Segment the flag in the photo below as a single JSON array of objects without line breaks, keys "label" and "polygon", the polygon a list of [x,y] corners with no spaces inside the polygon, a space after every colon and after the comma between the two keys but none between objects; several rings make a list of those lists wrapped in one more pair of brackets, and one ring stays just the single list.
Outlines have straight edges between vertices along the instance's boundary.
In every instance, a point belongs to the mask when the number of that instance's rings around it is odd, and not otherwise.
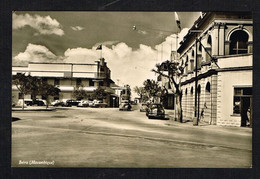
[{"label": "flag", "polygon": [[102,50],[102,44],[101,44],[95,49],[98,50]]},{"label": "flag", "polygon": [[178,27],[181,31],[181,27],[179,18],[177,12],[175,12],[175,19]]}]

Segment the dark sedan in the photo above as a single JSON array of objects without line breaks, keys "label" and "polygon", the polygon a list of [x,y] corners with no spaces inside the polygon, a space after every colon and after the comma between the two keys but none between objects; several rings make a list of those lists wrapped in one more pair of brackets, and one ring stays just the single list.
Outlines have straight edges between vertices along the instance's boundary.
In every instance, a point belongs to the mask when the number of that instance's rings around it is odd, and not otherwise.
[{"label": "dark sedan", "polygon": [[147,109],[146,114],[149,119],[154,118],[160,118],[164,119],[165,117],[165,112],[163,107],[162,104],[151,104]]}]

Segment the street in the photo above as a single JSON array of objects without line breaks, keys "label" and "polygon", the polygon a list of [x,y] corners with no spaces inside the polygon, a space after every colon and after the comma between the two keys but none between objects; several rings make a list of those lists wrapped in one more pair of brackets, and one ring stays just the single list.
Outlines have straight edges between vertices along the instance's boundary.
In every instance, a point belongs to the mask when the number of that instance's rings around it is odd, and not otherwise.
[{"label": "street", "polygon": [[179,167],[199,167],[234,168],[232,167],[246,168],[251,167],[252,159],[252,129],[239,127],[224,127],[212,125],[207,125],[193,126],[192,122],[180,123],[172,120],[148,119],[144,112],[140,112],[137,105],[133,111],[119,111],[118,108],[97,108],[61,107],[53,111],[13,111],[12,134],[12,166],[15,167],[168,167],[172,168]]}]

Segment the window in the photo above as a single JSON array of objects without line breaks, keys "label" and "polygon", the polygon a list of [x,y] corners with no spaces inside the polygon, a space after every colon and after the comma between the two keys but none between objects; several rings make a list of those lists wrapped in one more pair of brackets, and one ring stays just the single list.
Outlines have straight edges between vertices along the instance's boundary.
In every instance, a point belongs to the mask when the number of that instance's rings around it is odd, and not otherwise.
[{"label": "window", "polygon": [[54,81],[54,86],[59,86],[60,84],[60,79],[55,78]]},{"label": "window", "polygon": [[252,97],[252,89],[251,87],[247,87],[245,88],[234,88],[234,93],[233,108],[233,113],[236,114],[241,114],[242,103],[242,99],[248,97]]},{"label": "window", "polygon": [[238,30],[238,31],[233,32],[230,37],[230,54],[241,54],[248,53],[248,44],[247,46],[248,41],[248,37],[249,37],[247,33],[246,32],[242,30]]},{"label": "window", "polygon": [[206,87],[206,91],[209,92],[210,92],[211,88],[210,90],[210,84],[211,83],[207,82]]},{"label": "window", "polygon": [[82,82],[82,79],[81,78],[77,78],[76,81],[76,85],[77,87],[81,86]]},{"label": "window", "polygon": [[89,86],[94,86],[94,82],[91,78],[89,81]]},{"label": "window", "polygon": [[194,60],[192,58],[190,61],[190,66],[191,64],[190,69],[192,72],[194,69]]}]

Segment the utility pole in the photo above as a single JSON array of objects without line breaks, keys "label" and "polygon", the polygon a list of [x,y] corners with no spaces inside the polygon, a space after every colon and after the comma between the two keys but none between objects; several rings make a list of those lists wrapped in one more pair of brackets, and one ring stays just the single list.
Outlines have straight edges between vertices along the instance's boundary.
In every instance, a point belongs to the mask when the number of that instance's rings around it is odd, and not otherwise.
[{"label": "utility pole", "polygon": [[[193,124],[194,126],[198,126],[199,120],[199,112],[198,95],[198,73],[197,75],[198,67],[198,62],[197,47],[198,39],[198,35],[196,34],[195,47],[195,96],[194,113],[194,117]],[[191,33],[197,33],[201,33],[203,31],[201,30],[190,30]]]},{"label": "utility pole", "polygon": [[196,126],[198,125],[199,119],[199,105],[197,104],[198,102],[198,84],[197,69],[198,65],[197,54],[197,38],[196,36],[195,47],[195,105],[194,110],[195,108],[194,114],[195,120],[193,120],[193,125]]}]

